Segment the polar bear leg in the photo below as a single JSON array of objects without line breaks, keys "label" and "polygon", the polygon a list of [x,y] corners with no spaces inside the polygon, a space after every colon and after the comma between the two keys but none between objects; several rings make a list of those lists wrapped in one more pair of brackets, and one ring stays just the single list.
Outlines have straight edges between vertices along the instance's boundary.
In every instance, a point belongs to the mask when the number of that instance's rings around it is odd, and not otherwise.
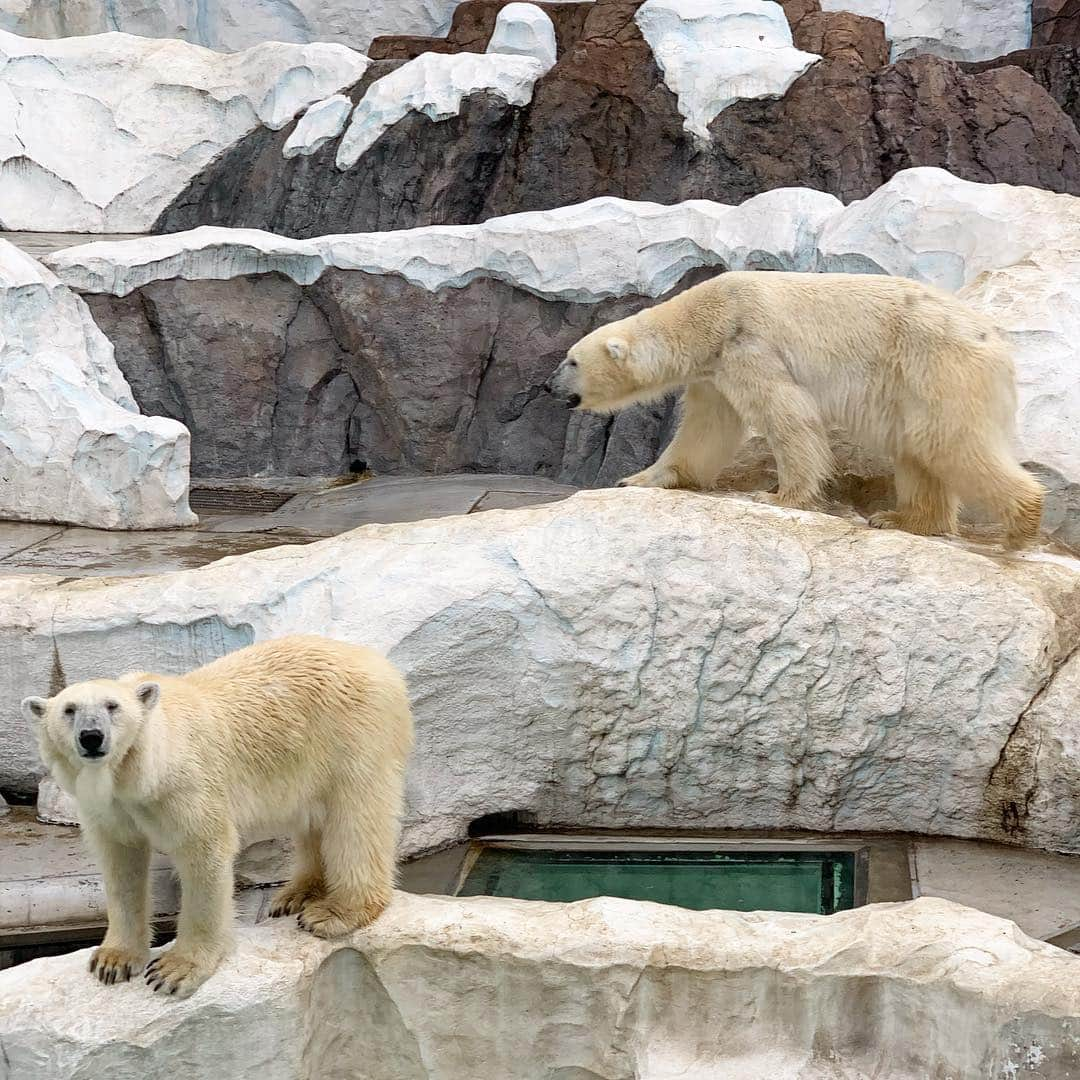
[{"label": "polar bear leg", "polygon": [[120,843],[88,822],[83,826],[86,836],[102,867],[105,887],[108,917],[108,928],[101,945],[92,954],[88,969],[102,982],[108,984],[126,981],[143,970],[149,955],[150,938],[149,905],[149,881],[150,847],[142,838],[131,837],[131,843]]},{"label": "polar bear leg", "polygon": [[207,826],[176,851],[175,860],[181,883],[182,897],[176,938],[172,946],[157,956],[146,966],[145,979],[155,991],[180,997],[187,997],[211,976],[228,950],[231,937],[233,885],[233,865],[238,846],[235,830],[229,823],[222,821]]},{"label": "polar bear leg", "polygon": [[958,501],[943,482],[912,456],[900,455],[895,462],[895,478],[897,494],[897,511],[881,511],[869,517],[870,524],[877,528],[893,528],[919,535],[943,535],[957,532],[958,523]]},{"label": "polar bear leg", "polygon": [[269,917],[298,914],[308,902],[322,896],[325,891],[324,873],[321,854],[321,833],[317,830],[307,830],[295,836],[295,867],[290,881],[275,893],[269,909]]},{"label": "polar bear leg", "polygon": [[688,386],[683,397],[680,420],[675,434],[668,446],[652,466],[619,481],[618,486],[707,489],[712,486],[721,470],[729,464],[744,440],[745,429],[742,421],[726,397],[710,383],[695,383]]}]

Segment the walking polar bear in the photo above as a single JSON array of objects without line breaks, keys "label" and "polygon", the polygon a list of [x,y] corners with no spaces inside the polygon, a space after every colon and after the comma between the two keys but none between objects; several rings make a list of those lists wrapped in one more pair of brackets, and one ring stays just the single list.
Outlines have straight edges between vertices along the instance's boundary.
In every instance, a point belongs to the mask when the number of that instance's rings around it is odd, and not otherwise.
[{"label": "walking polar bear", "polygon": [[776,458],[780,489],[770,500],[785,507],[810,508],[817,504],[833,467],[826,426],[841,425],[857,443],[894,461],[898,507],[872,516],[871,525],[923,534],[955,533],[960,502],[979,503],[1005,522],[1005,543],[1019,548],[1037,537],[1044,489],[1018,464],[1012,447],[1016,406],[1015,373],[1005,342],[993,324],[949,295],[907,279],[872,275],[729,271],[667,301],[592,332],[572,347],[550,382],[551,389],[582,409],[608,413],[685,387],[681,422],[671,443],[652,466],[619,482],[624,486],[708,488],[734,456],[750,427],[764,434]]},{"label": "walking polar bear", "polygon": [[[135,674],[74,684],[50,699],[26,698],[22,710],[37,728],[41,755],[59,785],[76,798],[84,831],[104,870],[109,928],[89,967],[105,983],[124,981],[141,971],[155,990],[186,997],[212,974],[229,947],[232,918],[233,866],[242,835],[287,827],[294,831],[297,861],[292,879],[273,899],[270,915],[298,914],[301,927],[326,938],[365,926],[383,911],[392,896],[405,764],[414,736],[405,682],[389,661],[366,649],[313,636],[293,636],[248,647],[180,677]],[[173,855],[181,880],[182,900],[175,943],[147,966],[150,942],[149,863],[152,849]]]}]

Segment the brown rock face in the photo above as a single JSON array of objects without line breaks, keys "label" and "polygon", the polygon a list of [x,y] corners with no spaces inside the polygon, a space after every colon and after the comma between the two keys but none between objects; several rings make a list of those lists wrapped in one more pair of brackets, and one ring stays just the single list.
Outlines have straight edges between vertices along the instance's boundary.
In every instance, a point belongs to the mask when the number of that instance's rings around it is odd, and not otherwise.
[{"label": "brown rock face", "polygon": [[993,60],[962,65],[967,71],[976,72],[1013,68],[1023,70],[1040,85],[1071,119],[1074,125],[1080,126],[1080,47],[1068,44],[1053,44],[1019,51]]},{"label": "brown rock face", "polygon": [[1032,47],[1055,44],[1080,45],[1080,0],[1034,0],[1032,7]]},{"label": "brown rock face", "polygon": [[[845,13],[821,13],[817,0],[785,0],[796,44],[824,57],[792,85],[781,100],[738,101],[713,121],[711,143],[702,147],[686,132],[676,102],[633,18],[641,0],[598,0],[591,4],[550,5],[559,28],[560,62],[536,84],[531,104],[519,109],[489,95],[473,95],[456,118],[438,124],[413,114],[386,132],[352,169],[340,173],[335,166],[336,142],[309,158],[284,160],[280,149],[290,132],[259,131],[210,166],[160,218],[156,228],[169,231],[207,223],[257,227],[296,236],[479,221],[496,214],[555,207],[606,195],[665,202],[698,197],[733,203],[778,186],[813,186],[847,200],[865,197],[903,167],[940,166],[969,180],[1031,185],[1080,194],[1080,135],[1070,117],[1064,67],[1051,76],[1034,64],[959,65],[932,55],[886,64],[887,45],[880,22]],[[503,0],[469,0],[458,8],[448,47],[484,47]],[[407,55],[410,48],[395,39],[382,39],[383,55]]]}]

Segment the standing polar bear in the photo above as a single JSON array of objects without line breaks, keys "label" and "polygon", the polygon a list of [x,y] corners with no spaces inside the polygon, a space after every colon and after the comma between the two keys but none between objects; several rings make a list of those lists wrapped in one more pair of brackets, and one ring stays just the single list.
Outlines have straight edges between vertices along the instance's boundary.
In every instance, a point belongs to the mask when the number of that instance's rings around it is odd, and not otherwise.
[{"label": "standing polar bear", "polygon": [[[26,698],[22,709],[38,730],[41,755],[59,785],[76,798],[84,831],[104,870],[109,931],[89,964],[103,983],[123,981],[142,970],[155,990],[186,997],[212,974],[229,947],[232,916],[233,866],[243,835],[279,828],[293,829],[298,862],[292,880],[274,897],[271,915],[298,914],[300,926],[322,937],[338,936],[372,922],[389,903],[393,887],[404,770],[414,735],[405,681],[388,661],[367,649],[312,636],[293,636],[247,647],[181,677],[135,674],[74,684],[50,699]],[[181,879],[182,899],[175,944],[147,965],[150,941],[148,864],[153,849],[173,855]]]},{"label": "standing polar bear", "polygon": [[550,382],[551,389],[582,409],[609,412],[685,387],[682,418],[672,442],[652,466],[620,482],[623,486],[707,488],[734,456],[750,427],[764,434],[776,458],[780,486],[774,503],[806,509],[816,505],[833,467],[826,426],[842,425],[856,442],[894,461],[898,510],[874,514],[870,524],[922,534],[955,533],[960,502],[978,502],[1005,522],[1005,543],[1019,548],[1037,537],[1044,489],[1018,464],[1012,447],[1016,406],[1014,368],[1004,340],[993,324],[947,294],[906,279],[872,275],[729,271],[667,301],[592,332],[572,347]]}]

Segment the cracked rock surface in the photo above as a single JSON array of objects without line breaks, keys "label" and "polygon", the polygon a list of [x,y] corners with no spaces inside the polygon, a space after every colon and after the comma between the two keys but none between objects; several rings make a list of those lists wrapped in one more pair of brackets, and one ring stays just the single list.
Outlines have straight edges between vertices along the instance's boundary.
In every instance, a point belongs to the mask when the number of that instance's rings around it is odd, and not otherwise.
[{"label": "cracked rock surface", "polygon": [[610,898],[563,905],[480,898],[455,900],[397,893],[389,910],[368,930],[328,944],[281,922],[239,931],[237,948],[213,978],[187,1001],[161,1001],[137,982],[106,988],[87,975],[87,951],[40,960],[0,973],[0,1034],[10,1075],[46,1080],[95,1080],[104,1075],[177,1074],[197,1080],[293,1080],[297,1077],[362,1076],[369,1080],[409,1080],[720,1077],[754,1080],[1008,1076],[1060,1080],[1080,1068],[1074,1030],[1080,1018],[1080,958],[1026,937],[1012,923],[938,899],[878,905],[829,917],[689,910]]},{"label": "cracked rock surface", "polygon": [[1080,851],[1077,817],[1055,794],[1080,788],[1079,714],[1074,650],[1080,638],[1080,563],[1048,556],[996,557],[987,549],[869,529],[863,522],[768,507],[736,498],[634,489],[584,493],[551,507],[363,529],[308,546],[258,552],[192,571],[128,581],[54,582],[44,578],[0,580],[0,647],[13,661],[0,677],[2,721],[10,735],[0,749],[0,784],[32,790],[40,766],[16,703],[46,689],[40,673],[52,671],[58,684],[113,672],[117,666],[181,672],[249,642],[311,628],[385,651],[403,670],[411,687],[419,736],[409,778],[402,851],[410,855],[460,840],[477,816],[517,809],[533,814],[540,825],[896,831],[998,840],[1055,850]]}]

